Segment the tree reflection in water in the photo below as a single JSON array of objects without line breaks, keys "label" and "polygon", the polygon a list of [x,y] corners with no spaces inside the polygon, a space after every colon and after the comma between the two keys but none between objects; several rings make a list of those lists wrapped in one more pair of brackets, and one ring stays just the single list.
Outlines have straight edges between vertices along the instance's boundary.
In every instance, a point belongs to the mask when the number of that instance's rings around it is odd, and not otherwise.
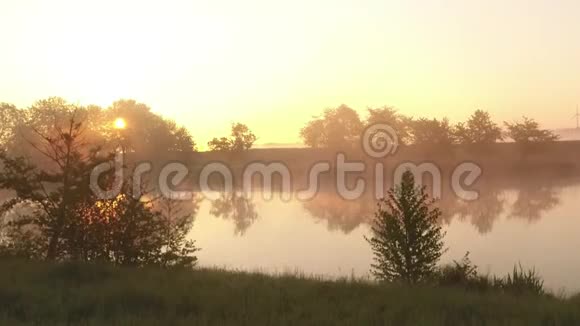
[{"label": "tree reflection in water", "polygon": [[491,187],[487,189],[483,187],[477,200],[467,202],[456,198],[456,206],[451,211],[461,220],[469,220],[472,225],[477,229],[480,234],[485,234],[491,232],[496,221],[504,211],[506,206],[506,199],[503,191],[497,188]]},{"label": "tree reflection in water", "polygon": [[[579,184],[578,180],[566,179],[538,178],[532,181],[515,178],[507,178],[483,179],[472,189],[479,192],[479,199],[472,201],[466,201],[462,200],[452,192],[450,188],[443,189],[442,198],[435,203],[443,212],[442,223],[450,224],[456,219],[460,221],[467,221],[473,225],[480,234],[486,234],[492,231],[494,225],[503,214],[507,217],[523,219],[533,222],[537,221],[550,211],[559,205],[560,189],[568,185],[575,185]],[[329,231],[338,231],[348,234],[362,225],[368,224],[375,213],[377,202],[370,193],[357,200],[346,200],[339,196],[334,186],[327,183],[317,195],[311,200],[301,203],[308,216],[324,223]],[[211,201],[210,215],[230,221],[234,223],[234,234],[242,236],[253,224],[259,216],[255,203],[240,190],[229,192],[221,192],[218,199]],[[194,217],[199,209],[200,200],[198,196],[191,202],[184,202],[179,204],[182,211],[192,212]]]},{"label": "tree reflection in water", "polygon": [[326,222],[328,229],[331,231],[339,230],[347,234],[361,225],[361,223],[368,223],[373,217],[376,206],[376,202],[372,197],[367,196],[357,200],[346,200],[334,193],[326,193],[318,193],[313,199],[304,203],[304,207],[313,218]]},{"label": "tree reflection in water", "polygon": [[219,198],[211,202],[210,214],[216,217],[226,219],[231,219],[235,225],[234,233],[237,235],[243,235],[250,226],[257,220],[258,216],[255,205],[252,200],[239,191],[234,191],[230,192],[221,192]]},{"label": "tree reflection in water", "polygon": [[[435,203],[444,212],[442,223],[450,224],[454,219],[467,220],[475,227],[480,234],[486,234],[492,231],[494,225],[503,213],[510,217],[526,219],[530,222],[538,221],[548,212],[558,206],[560,188],[570,184],[577,184],[577,181],[569,180],[538,179],[531,182],[524,182],[519,178],[483,180],[475,189],[479,192],[479,199],[472,201],[464,201],[457,196],[449,189],[444,189],[442,198]],[[339,230],[345,233],[349,233],[361,225],[369,222],[375,211],[377,201],[370,195],[354,201],[342,199],[337,193],[327,189],[310,201],[304,203],[303,206],[312,217],[326,222],[328,229],[332,231]],[[518,197],[511,204],[508,198],[508,192],[515,188]]]},{"label": "tree reflection in water", "polygon": [[551,185],[546,185],[531,183],[518,190],[517,198],[511,208],[510,217],[526,219],[531,223],[538,221],[547,212],[558,206],[560,203],[559,194],[560,196],[560,190]]}]

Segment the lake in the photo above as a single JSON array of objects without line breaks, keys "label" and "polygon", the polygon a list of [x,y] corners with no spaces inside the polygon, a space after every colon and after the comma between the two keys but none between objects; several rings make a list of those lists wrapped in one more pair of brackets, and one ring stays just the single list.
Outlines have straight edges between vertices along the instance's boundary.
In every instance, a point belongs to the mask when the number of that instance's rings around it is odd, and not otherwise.
[{"label": "lake", "polygon": [[[231,193],[222,193],[221,198],[213,201],[201,200],[195,204],[196,220],[190,235],[202,249],[198,254],[201,266],[214,266],[235,269],[276,273],[295,271],[329,277],[347,276],[368,277],[372,254],[364,236],[369,234],[369,224],[377,204],[371,196],[356,200],[344,200],[331,189],[322,189],[313,200],[303,202],[296,199],[285,201],[275,194],[272,200],[264,200],[258,192],[250,199]],[[442,264],[458,260],[469,250],[471,259],[479,268],[480,272],[503,275],[511,271],[515,264],[535,268],[545,280],[546,287],[555,292],[571,293],[580,291],[580,257],[576,251],[580,249],[580,181],[571,179],[531,178],[523,176],[518,178],[483,179],[477,186],[481,198],[472,202],[464,202],[445,191],[438,205],[445,212],[442,221],[446,234],[445,243],[448,250],[443,257]]]},{"label": "lake", "polygon": [[[329,278],[344,276],[368,277],[372,256],[371,249],[363,237],[370,235],[369,228],[377,203],[372,194],[356,200],[343,200],[333,187],[325,183],[313,199],[306,201],[295,199],[285,200],[276,192],[271,200],[265,200],[260,192],[254,192],[250,199],[238,193],[214,192],[220,198],[211,200],[197,196],[195,201],[181,202],[183,213],[195,215],[195,224],[189,235],[202,249],[198,254],[201,266],[217,267],[274,273],[293,272],[321,275]],[[525,267],[534,267],[544,279],[546,287],[557,293],[580,293],[580,258],[576,250],[580,250],[580,179],[573,177],[546,177],[539,173],[525,173],[517,177],[482,176],[473,188],[479,192],[479,199],[470,202],[464,201],[445,188],[437,204],[444,214],[441,222],[446,232],[445,243],[448,250],[444,255],[441,264],[461,259],[468,250],[471,260],[478,266],[481,273],[503,275],[511,271],[516,263]],[[0,198],[9,198],[9,192],[0,191]]]}]

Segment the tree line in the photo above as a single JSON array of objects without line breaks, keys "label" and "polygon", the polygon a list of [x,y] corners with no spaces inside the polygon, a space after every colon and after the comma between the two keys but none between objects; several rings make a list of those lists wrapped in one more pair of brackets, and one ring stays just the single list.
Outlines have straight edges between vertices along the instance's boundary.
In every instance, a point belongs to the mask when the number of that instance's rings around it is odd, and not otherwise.
[{"label": "tree line", "polygon": [[552,131],[541,129],[537,121],[524,116],[521,121],[511,122],[504,122],[505,130],[495,123],[488,112],[481,110],[476,110],[467,121],[452,125],[447,118],[439,119],[415,118],[404,115],[391,107],[369,108],[365,119],[361,119],[357,111],[345,105],[341,105],[337,108],[325,110],[322,115],[308,122],[300,131],[300,137],[305,145],[315,148],[345,148],[359,146],[360,136],[367,127],[377,124],[387,124],[395,130],[400,144],[408,144],[448,146],[456,144],[481,145],[486,145],[509,139],[521,144],[538,143],[555,141],[559,138]]},{"label": "tree line", "polygon": [[[172,120],[164,118],[152,112],[147,105],[131,100],[121,100],[114,102],[109,108],[102,108],[94,105],[82,106],[72,104],[61,98],[53,97],[37,101],[27,109],[19,109],[12,104],[0,103],[0,146],[23,155],[31,155],[36,151],[30,150],[29,141],[38,137],[37,131],[46,131],[54,122],[66,120],[66,115],[73,110],[84,116],[87,138],[90,143],[117,146],[121,144],[130,150],[148,155],[166,151],[188,152],[198,150],[198,145],[189,131]],[[558,136],[550,130],[542,129],[537,121],[525,116],[519,121],[503,122],[503,127],[495,123],[488,112],[477,109],[466,121],[453,124],[446,118],[439,119],[415,118],[402,114],[392,107],[367,108],[366,117],[362,118],[357,111],[345,105],[336,108],[327,109],[319,116],[306,123],[299,134],[304,145],[314,148],[331,148],[340,149],[359,146],[360,136],[367,127],[376,124],[387,124],[397,132],[399,144],[406,145],[426,145],[449,146],[458,144],[473,145],[487,145],[506,140],[510,140],[525,145],[550,142],[558,140]],[[230,134],[226,136],[215,137],[207,143],[207,148],[212,151],[241,152],[252,148],[258,138],[246,124],[232,122]],[[115,128],[112,122],[119,117],[127,121],[127,126],[122,131]]]},{"label": "tree line", "polygon": [[[14,154],[28,156],[34,159],[43,160],[43,156],[31,145],[41,140],[42,136],[56,126],[60,128],[67,123],[70,115],[74,111],[78,121],[83,121],[83,138],[87,146],[99,146],[109,150],[122,146],[129,152],[137,152],[145,156],[151,156],[168,151],[173,152],[189,152],[198,150],[198,146],[189,130],[173,121],[156,114],[146,105],[133,100],[120,100],[105,108],[94,105],[83,106],[70,103],[58,96],[37,101],[27,108],[22,109],[7,103],[0,103],[0,147]],[[245,124],[239,123],[232,123],[231,135],[212,139],[208,144],[208,148],[213,151],[229,151],[236,152],[250,149],[253,145],[257,138]],[[127,123],[122,129],[116,127],[114,123],[117,119],[122,119]]]}]

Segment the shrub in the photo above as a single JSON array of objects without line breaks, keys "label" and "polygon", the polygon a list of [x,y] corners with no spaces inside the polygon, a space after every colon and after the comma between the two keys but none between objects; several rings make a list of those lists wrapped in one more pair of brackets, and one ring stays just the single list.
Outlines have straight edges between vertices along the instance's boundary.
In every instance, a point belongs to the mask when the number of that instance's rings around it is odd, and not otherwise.
[{"label": "shrub", "polygon": [[447,287],[459,287],[471,290],[484,291],[491,289],[494,283],[492,278],[486,275],[478,275],[478,266],[472,263],[469,257],[469,253],[468,251],[459,262],[454,260],[452,264],[440,267],[436,276],[435,284]]},{"label": "shrub", "polygon": [[463,286],[474,279],[478,276],[477,270],[477,266],[473,264],[469,258],[469,251],[464,256],[459,262],[454,260],[452,264],[446,265],[440,268],[437,275],[437,280],[439,285],[446,286]]},{"label": "shrub", "polygon": [[534,269],[526,270],[520,265],[516,265],[511,273],[504,277],[500,277],[487,275],[479,275],[477,266],[473,264],[469,258],[469,252],[467,252],[460,262],[454,260],[452,264],[440,267],[435,277],[434,283],[440,286],[449,287],[458,287],[470,290],[485,291],[492,290],[519,295],[529,294],[542,295],[546,294],[543,285],[543,280]]},{"label": "shrub", "polygon": [[546,295],[544,288],[544,281],[534,268],[528,270],[524,270],[520,263],[514,267],[513,271],[504,278],[495,280],[495,287],[503,290],[504,291],[519,295],[526,294]]}]

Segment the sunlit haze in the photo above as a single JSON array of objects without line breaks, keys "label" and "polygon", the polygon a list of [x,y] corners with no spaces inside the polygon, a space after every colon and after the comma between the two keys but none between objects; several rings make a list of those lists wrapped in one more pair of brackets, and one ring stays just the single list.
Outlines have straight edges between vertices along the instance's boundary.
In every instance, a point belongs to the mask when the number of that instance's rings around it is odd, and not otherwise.
[{"label": "sunlit haze", "polygon": [[117,118],[114,122],[114,127],[117,129],[125,129],[126,127],[126,121],[122,118]]},{"label": "sunlit haze", "polygon": [[299,143],[298,132],[305,122],[325,109],[345,103],[363,113],[367,106],[393,105],[407,115],[434,117],[448,116],[453,121],[464,119],[477,108],[488,110],[497,121],[512,120],[527,114],[549,128],[575,127],[572,117],[580,100],[580,1],[573,1],[304,1],[118,1],[10,0],[0,2],[0,41],[0,101],[27,107],[40,98],[59,96],[76,103],[107,106],[119,98],[133,98],[150,106],[153,110],[186,126],[201,145],[212,137],[225,134],[233,121],[245,122],[258,136],[258,143]]}]

